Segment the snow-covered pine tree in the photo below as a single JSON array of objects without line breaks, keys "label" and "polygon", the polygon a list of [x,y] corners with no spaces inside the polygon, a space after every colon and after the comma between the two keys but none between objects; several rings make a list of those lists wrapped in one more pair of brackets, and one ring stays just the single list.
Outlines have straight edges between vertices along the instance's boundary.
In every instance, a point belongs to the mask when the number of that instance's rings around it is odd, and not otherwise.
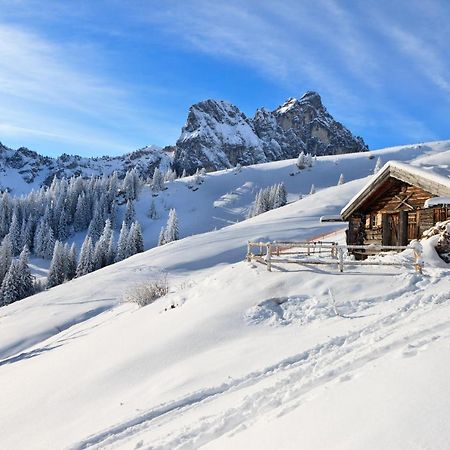
[{"label": "snow-covered pine tree", "polygon": [[131,224],[135,221],[136,217],[134,205],[134,202],[130,200],[128,200],[126,209],[125,216],[124,220],[128,227],[131,227]]},{"label": "snow-covered pine tree", "polygon": [[296,163],[297,168],[301,170],[305,168],[306,166],[305,152],[301,151],[298,156]]},{"label": "snow-covered pine tree", "polygon": [[12,206],[11,199],[8,192],[4,192],[1,196],[0,205],[0,238],[3,238],[8,233],[10,225],[12,210]]},{"label": "snow-covered pine tree", "polygon": [[176,214],[176,210],[172,208],[171,210],[170,208],[168,219],[164,233],[164,239],[165,243],[168,243],[179,239],[179,228],[178,219]]},{"label": "snow-covered pine tree", "polygon": [[0,246],[0,286],[2,282],[8,271],[12,261],[12,241],[8,233],[3,239]]},{"label": "snow-covered pine tree", "polygon": [[137,253],[137,249],[136,242],[134,238],[135,232],[135,223],[134,221],[131,225],[128,236],[126,251],[128,257],[132,256]]},{"label": "snow-covered pine tree", "polygon": [[81,192],[78,197],[75,211],[74,216],[74,223],[73,221],[75,231],[82,231],[86,229],[89,225],[90,221],[90,213],[88,201],[84,192]]},{"label": "snow-covered pine tree", "polygon": [[343,174],[341,172],[337,185],[341,185],[345,183],[345,179]]},{"label": "snow-covered pine tree", "polygon": [[87,235],[81,247],[80,256],[76,271],[76,278],[87,274],[93,271],[94,267],[93,262],[93,255],[94,251],[91,236]]},{"label": "snow-covered pine tree", "polygon": [[164,189],[164,179],[163,175],[158,167],[156,167],[154,171],[151,186],[153,192],[158,192]]},{"label": "snow-covered pine tree", "polygon": [[144,251],[144,245],[142,232],[140,224],[137,222],[133,222],[132,227],[131,226],[128,240],[130,244],[129,243],[129,248],[133,250],[133,254],[139,253]]},{"label": "snow-covered pine tree", "polygon": [[0,296],[2,305],[7,305],[16,301],[20,299],[21,283],[21,279],[19,269],[19,264],[17,260],[13,260],[10,265],[8,271],[5,276],[1,285],[0,292]]},{"label": "snow-covered pine tree", "polygon": [[273,190],[272,209],[273,209],[286,205],[287,201],[287,192],[284,183],[280,183],[275,185],[274,184]]},{"label": "snow-covered pine tree", "polygon": [[187,177],[187,173],[185,168],[184,168],[182,173],[181,178],[183,178]]},{"label": "snow-covered pine tree", "polygon": [[30,213],[27,218],[24,217],[21,228],[21,235],[20,240],[23,246],[25,246],[29,249],[32,249],[33,242],[34,220],[33,215]]},{"label": "snow-covered pine tree", "polygon": [[11,239],[12,245],[12,251],[14,256],[17,256],[21,250],[21,225],[19,224],[18,213],[16,208],[12,215],[11,224],[9,230],[9,234]]},{"label": "snow-covered pine tree", "polygon": [[380,171],[383,165],[381,157],[378,157],[376,163],[376,164],[374,168],[373,173],[376,174]]},{"label": "snow-covered pine tree", "polygon": [[95,210],[94,215],[89,225],[88,234],[91,238],[93,242],[97,242],[100,237],[103,230],[104,224],[102,207],[101,209],[98,205]]},{"label": "snow-covered pine tree", "polygon": [[55,243],[53,255],[47,279],[47,287],[50,288],[61,284],[64,282],[66,273],[66,264],[64,246],[58,239]]},{"label": "snow-covered pine tree", "polygon": [[28,263],[29,254],[28,247],[24,246],[18,260],[18,269],[20,277],[20,291],[19,293],[20,299],[33,295],[34,291],[34,278],[31,273]]},{"label": "snow-covered pine tree", "polygon": [[315,194],[316,190],[314,184],[313,185],[312,183],[311,188],[309,193],[310,195]]},{"label": "snow-covered pine tree", "polygon": [[123,260],[128,257],[127,252],[127,246],[129,230],[127,225],[125,221],[123,221],[122,224],[121,228],[117,245],[117,249],[115,257],[115,262],[118,262]]},{"label": "snow-covered pine tree", "polygon": [[69,280],[73,279],[76,275],[77,263],[77,253],[75,243],[72,243],[72,244],[69,249],[66,253],[67,257],[66,264],[66,279]]},{"label": "snow-covered pine tree", "polygon": [[165,228],[163,227],[162,226],[159,234],[158,243],[157,245],[160,246],[164,245],[166,243],[165,240]]},{"label": "snow-covered pine tree", "polygon": [[94,251],[94,257],[93,262],[95,270],[102,268],[111,263],[109,256],[110,246],[111,248],[111,242],[113,238],[113,234],[110,221],[111,220],[107,219],[101,235],[95,246]]}]

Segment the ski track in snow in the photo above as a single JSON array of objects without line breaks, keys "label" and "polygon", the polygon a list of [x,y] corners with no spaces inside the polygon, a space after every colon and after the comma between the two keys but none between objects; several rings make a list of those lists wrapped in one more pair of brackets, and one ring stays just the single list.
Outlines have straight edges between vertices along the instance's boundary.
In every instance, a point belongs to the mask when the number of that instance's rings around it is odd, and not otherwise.
[{"label": "ski track in snow", "polygon": [[[411,357],[430,343],[443,337],[448,338],[449,320],[436,321],[434,326],[427,328],[418,327],[411,333],[406,333],[418,318],[416,312],[420,312],[421,316],[447,302],[450,298],[445,292],[438,294],[428,293],[431,286],[439,282],[439,277],[421,278],[411,278],[416,281],[402,293],[398,292],[397,301],[400,305],[395,312],[379,317],[357,330],[344,335],[335,337],[319,345],[282,360],[277,363],[228,382],[192,393],[176,401],[168,402],[83,440],[70,447],[70,450],[116,448],[123,448],[126,443],[131,448],[164,449],[187,449],[198,448],[225,434],[233,434],[248,427],[255,419],[263,414],[283,415],[299,406],[313,390],[331,382],[349,380],[354,373],[373,361],[390,352],[400,351],[402,357]],[[204,415],[199,409],[224,399],[231,394],[238,394],[240,399],[234,407],[216,408],[221,413],[213,415]],[[182,414],[189,421],[188,425],[168,431],[156,438],[151,434],[163,426],[170,427],[174,417]],[[194,413],[194,417],[189,418],[188,413]]]}]

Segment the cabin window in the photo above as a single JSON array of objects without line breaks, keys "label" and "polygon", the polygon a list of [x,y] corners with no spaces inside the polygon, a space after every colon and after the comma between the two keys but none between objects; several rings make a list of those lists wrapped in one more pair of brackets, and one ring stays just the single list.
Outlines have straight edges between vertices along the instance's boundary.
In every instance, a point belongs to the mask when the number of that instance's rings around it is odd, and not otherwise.
[{"label": "cabin window", "polygon": [[380,228],[382,225],[382,214],[380,213],[372,213],[366,217],[366,228],[374,229],[376,228]]}]

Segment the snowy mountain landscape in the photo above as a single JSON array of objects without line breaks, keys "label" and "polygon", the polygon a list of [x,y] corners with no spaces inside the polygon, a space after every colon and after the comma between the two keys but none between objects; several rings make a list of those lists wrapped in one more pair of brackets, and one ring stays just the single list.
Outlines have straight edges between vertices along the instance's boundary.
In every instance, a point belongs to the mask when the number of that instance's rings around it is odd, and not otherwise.
[{"label": "snowy mountain landscape", "polygon": [[299,100],[291,98],[273,112],[261,108],[256,113],[254,119],[247,118],[237,107],[225,101],[207,100],[191,106],[186,123],[175,146],[160,147],[151,145],[122,156],[113,157],[109,156],[90,158],[64,154],[56,158],[45,157],[27,148],[11,149],[0,143],[0,191],[8,190],[18,195],[51,183],[55,175],[59,178],[77,176],[89,177],[111,175],[114,171],[122,179],[128,170],[135,168],[143,179],[151,177],[156,166],[162,171],[173,165],[180,176],[183,172],[191,174],[202,168],[211,171],[234,167],[238,164],[247,165],[297,157],[301,151],[317,155],[338,154],[368,150],[362,138],[353,136],[351,132],[331,116],[323,105],[319,93],[307,92]]},{"label": "snowy mountain landscape", "polygon": [[[449,270],[428,240],[423,242],[424,274],[415,273],[410,249],[389,257],[405,266],[358,266],[350,264],[341,274],[335,266],[279,265],[268,272],[265,265],[245,261],[247,241],[295,241],[317,239],[344,242],[346,223],[319,221],[322,216],[335,216],[370,179],[377,165],[394,159],[450,177],[450,141],[443,141],[370,151],[317,157],[310,165],[299,170],[296,158],[188,176],[166,182],[162,191],[144,185],[134,205],[146,251],[1,308],[0,313],[1,447],[9,449],[162,448],[315,448],[319,449],[448,448],[450,405],[447,400],[450,333]],[[248,218],[259,190],[282,182],[287,192],[287,205]],[[126,300],[137,284],[167,278],[168,293],[144,308]],[[154,248],[171,209],[177,211],[180,239]],[[81,243],[85,231],[69,239]],[[125,214],[124,203],[118,207],[118,217]],[[157,214],[148,217],[153,203]]]}]

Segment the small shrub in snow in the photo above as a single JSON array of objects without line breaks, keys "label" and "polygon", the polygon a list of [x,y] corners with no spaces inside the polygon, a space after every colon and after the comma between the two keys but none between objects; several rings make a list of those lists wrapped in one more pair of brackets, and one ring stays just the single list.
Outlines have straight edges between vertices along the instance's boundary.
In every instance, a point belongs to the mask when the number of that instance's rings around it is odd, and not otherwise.
[{"label": "small shrub in snow", "polygon": [[148,281],[135,286],[129,291],[125,294],[124,301],[131,302],[135,303],[141,307],[148,305],[152,303],[158,299],[166,295],[169,291],[169,285],[166,277],[165,276],[159,279]]}]

